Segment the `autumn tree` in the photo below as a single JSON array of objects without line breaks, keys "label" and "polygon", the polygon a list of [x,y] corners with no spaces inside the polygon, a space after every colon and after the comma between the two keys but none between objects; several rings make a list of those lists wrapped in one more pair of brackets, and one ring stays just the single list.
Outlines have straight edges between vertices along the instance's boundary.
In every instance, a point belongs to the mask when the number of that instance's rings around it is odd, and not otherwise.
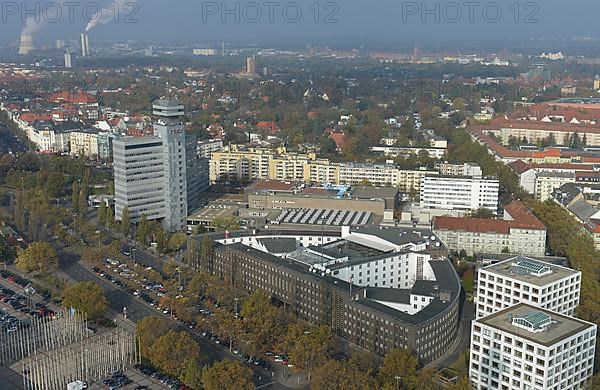
[{"label": "autumn tree", "polygon": [[28,248],[19,253],[16,263],[16,267],[23,272],[32,272],[47,273],[56,271],[58,267],[58,256],[54,248],[48,242],[36,242],[31,244]]},{"label": "autumn tree", "polygon": [[205,390],[251,390],[255,388],[252,378],[252,371],[242,363],[236,360],[222,360],[209,367],[205,367],[202,373],[202,383]]},{"label": "autumn tree", "polygon": [[250,343],[249,344],[251,354],[254,354],[269,346],[273,341],[277,339],[281,331],[281,327],[278,323],[277,318],[278,313],[276,308],[272,305],[269,297],[263,290],[257,290],[244,301],[242,306],[241,313]]},{"label": "autumn tree", "polygon": [[144,318],[136,324],[136,338],[139,344],[141,353],[143,357],[149,358],[151,348],[152,350],[154,344],[159,338],[167,333],[170,329],[170,324],[168,320],[162,317],[152,316]]},{"label": "autumn tree", "polygon": [[298,322],[289,326],[286,332],[285,337],[283,342],[284,350],[288,352],[291,360],[299,367],[306,371],[309,381],[311,378],[311,373],[313,369],[323,364],[327,359],[332,337],[330,330],[327,326],[313,327],[304,326]]},{"label": "autumn tree", "polygon": [[397,381],[396,377],[400,377],[399,382],[406,387],[412,387],[417,381],[417,375],[418,359],[407,349],[399,349],[398,348],[390,351],[385,357],[381,367],[380,368],[378,378],[382,389],[396,389]]},{"label": "autumn tree", "polygon": [[311,389],[316,390],[353,390],[376,389],[375,381],[369,372],[362,371],[353,361],[340,361],[332,359],[314,370],[311,382]]},{"label": "autumn tree", "polygon": [[183,377],[189,362],[203,360],[199,345],[187,332],[183,331],[179,332],[169,331],[154,342],[149,353],[150,360],[153,365],[169,375],[179,378]]},{"label": "autumn tree", "polygon": [[108,301],[102,288],[97,284],[93,282],[79,282],[67,286],[63,292],[62,297],[62,304],[68,308],[72,307],[81,312],[86,314],[88,318],[93,320],[101,318],[104,314],[108,306]]}]

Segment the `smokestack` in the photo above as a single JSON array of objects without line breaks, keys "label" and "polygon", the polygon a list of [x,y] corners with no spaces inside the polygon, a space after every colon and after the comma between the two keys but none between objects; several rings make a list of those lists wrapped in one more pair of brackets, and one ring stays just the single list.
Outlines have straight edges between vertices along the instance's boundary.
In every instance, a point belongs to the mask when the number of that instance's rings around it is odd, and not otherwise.
[{"label": "smokestack", "polygon": [[87,56],[91,56],[90,55],[89,36],[87,32],[85,34],[85,38],[86,54]]},{"label": "smokestack", "polygon": [[86,36],[85,32],[83,33],[81,33],[81,41],[82,57],[86,57],[87,55],[86,38]]},{"label": "smokestack", "polygon": [[33,42],[33,36],[30,34],[26,33],[22,33],[20,40],[20,44],[19,53],[21,55],[27,55],[34,49]]}]

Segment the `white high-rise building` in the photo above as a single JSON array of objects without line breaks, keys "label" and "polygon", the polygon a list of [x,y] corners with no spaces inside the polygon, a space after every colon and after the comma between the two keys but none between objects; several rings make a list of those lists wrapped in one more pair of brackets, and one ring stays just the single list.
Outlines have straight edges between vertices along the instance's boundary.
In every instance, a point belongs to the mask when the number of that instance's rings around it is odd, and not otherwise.
[{"label": "white high-rise building", "polygon": [[72,68],[72,56],[70,52],[66,52],[64,56],[64,64],[65,68]]},{"label": "white high-rise building", "polygon": [[163,224],[168,231],[177,231],[185,229],[187,218],[187,197],[186,174],[186,149],[184,124],[181,119],[184,114],[184,106],[174,100],[163,99],[153,102],[153,114],[158,117],[154,125],[154,136],[163,139],[164,173],[165,181],[164,185],[165,193],[166,216]]},{"label": "white high-rise building", "polygon": [[186,151],[184,126],[180,118],[184,115],[183,106],[176,101],[163,99],[153,103],[153,112],[157,117],[154,127],[154,137],[124,137],[113,141],[115,181],[115,218],[121,220],[123,211],[127,206],[131,222],[137,223],[143,214],[149,220],[160,220],[167,231],[179,231],[185,229],[187,216]]},{"label": "white high-rise building", "polygon": [[580,298],[581,272],[576,270],[548,263],[528,257],[517,256],[479,269],[476,301],[476,317],[479,318],[494,313],[521,302],[566,315],[574,315]]},{"label": "white high-rise building", "polygon": [[144,214],[148,220],[162,220],[166,217],[165,194],[165,175],[163,149],[163,143],[161,139],[156,137],[124,137],[113,140],[113,157],[115,188],[115,220],[122,220],[124,208],[127,208],[132,223],[137,223]]},{"label": "white high-rise building", "polygon": [[533,390],[584,389],[589,387],[594,365],[597,326],[595,324],[521,303],[472,322],[469,376],[474,389]]},{"label": "white high-rise building", "polygon": [[495,178],[471,176],[459,176],[439,175],[437,176],[427,176],[423,179],[421,187],[420,202],[421,208],[462,211],[466,212],[479,209],[487,209],[495,213],[498,211],[499,188],[499,181]]}]

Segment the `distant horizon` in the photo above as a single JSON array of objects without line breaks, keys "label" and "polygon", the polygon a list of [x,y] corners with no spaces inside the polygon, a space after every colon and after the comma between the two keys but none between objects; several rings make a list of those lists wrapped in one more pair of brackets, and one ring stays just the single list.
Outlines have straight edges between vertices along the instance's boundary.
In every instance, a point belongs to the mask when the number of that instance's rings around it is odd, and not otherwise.
[{"label": "distant horizon", "polygon": [[[567,2],[556,0],[517,2],[491,1],[475,2],[479,5],[471,10],[459,2],[438,2],[429,0],[425,2],[381,0],[374,2],[363,0],[348,0],[342,3],[306,0],[278,2],[271,14],[261,1],[241,3],[228,0],[222,10],[221,2],[180,0],[175,3],[158,0],[116,0],[121,10],[116,16],[103,9],[102,19],[90,33],[96,41],[139,41],[177,44],[199,42],[258,42],[267,46],[301,47],[310,42],[317,46],[394,48],[418,45],[424,47],[504,47],[536,45],[541,42],[550,46],[574,44],[577,37],[587,37],[596,42],[600,41],[596,17],[600,12],[600,5],[578,0]],[[110,0],[99,1],[83,0],[75,10],[70,21],[67,14],[57,17],[49,11],[40,12],[38,23],[25,22],[32,9],[21,9],[19,3],[3,3],[0,39],[3,44],[15,44],[24,30],[32,31],[35,39],[76,39],[89,25],[90,3],[105,7],[111,4]],[[62,6],[63,1],[39,0],[39,9],[54,9],[47,4]],[[83,8],[88,10],[88,16],[83,16]],[[18,8],[7,9],[11,5]]]}]

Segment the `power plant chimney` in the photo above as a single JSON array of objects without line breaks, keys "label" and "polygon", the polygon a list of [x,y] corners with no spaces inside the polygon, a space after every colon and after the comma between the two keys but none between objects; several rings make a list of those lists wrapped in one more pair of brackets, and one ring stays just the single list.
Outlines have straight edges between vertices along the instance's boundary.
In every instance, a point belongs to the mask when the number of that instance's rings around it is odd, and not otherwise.
[{"label": "power plant chimney", "polygon": [[21,55],[27,55],[31,52],[30,51],[34,50],[33,41],[33,36],[30,34],[26,33],[22,33],[20,40],[20,44],[19,53]]},{"label": "power plant chimney", "polygon": [[82,32],[84,33],[81,33],[81,43],[82,53],[82,57],[86,57],[89,56],[90,52],[89,51],[89,38],[87,33],[86,32]]}]

